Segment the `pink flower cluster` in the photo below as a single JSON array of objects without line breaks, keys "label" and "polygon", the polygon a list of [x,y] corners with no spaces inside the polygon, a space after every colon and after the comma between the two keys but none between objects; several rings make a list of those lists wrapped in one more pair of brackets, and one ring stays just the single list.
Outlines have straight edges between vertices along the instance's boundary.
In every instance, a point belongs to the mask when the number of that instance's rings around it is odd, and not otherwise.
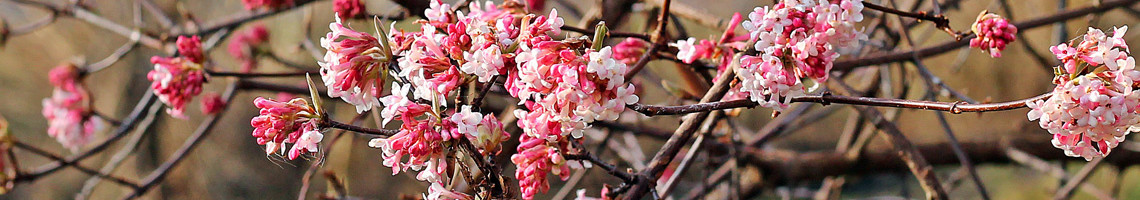
[{"label": "pink flower cluster", "polygon": [[[440,113],[430,105],[419,104],[408,98],[410,86],[403,86],[397,82],[392,84],[393,94],[380,99],[385,106],[381,113],[385,125],[393,119],[397,119],[403,122],[400,126],[398,133],[388,138],[377,138],[370,141],[369,146],[383,150],[383,164],[393,169],[393,175],[410,169],[420,171],[416,178],[431,184],[427,195],[428,199],[471,199],[468,195],[453,191],[444,187],[451,179],[447,170],[449,166],[454,167],[447,160],[446,145],[458,138],[465,137],[469,139],[486,154],[495,149],[487,145],[496,145],[507,137],[499,121],[490,116],[484,118],[477,112],[471,112],[470,106],[464,106],[463,111],[448,115]],[[477,140],[476,137],[491,138],[492,135],[499,139]],[[479,142],[484,140],[490,144]]]},{"label": "pink flower cluster", "polygon": [[365,7],[361,0],[333,0],[333,9],[337,14],[339,18],[346,19],[358,17],[365,15]]},{"label": "pink flower cluster", "polygon": [[835,49],[853,47],[859,40],[865,40],[867,36],[854,26],[863,19],[861,12],[863,8],[861,0],[840,0],[836,3],[792,0],[783,0],[772,7],[756,8],[749,15],[749,19],[741,25],[750,32],[750,38],[756,41],[755,47],[761,54],[757,56],[746,56],[737,75],[741,80],[742,92],[746,92],[753,101],[759,102],[764,106],[779,110],[787,106],[787,99],[815,89],[805,89],[800,79],[809,77],[819,83],[826,81],[835,59],[839,56]]},{"label": "pink flower cluster", "polygon": [[1063,64],[1058,67],[1058,76],[1053,80],[1057,85],[1054,89],[1050,98],[1026,103],[1031,110],[1027,115],[1030,120],[1039,120],[1039,125],[1053,134],[1053,145],[1065,151],[1066,156],[1082,157],[1087,160],[1107,156],[1131,131],[1140,131],[1140,92],[1136,86],[1137,82],[1140,78],[1140,71],[1135,69],[1135,59],[1129,55],[1128,46],[1122,38],[1128,27],[1116,28],[1112,37],[1106,36],[1101,30],[1090,28],[1080,43],[1055,45],[1050,49]]},{"label": "pink flower cluster", "polygon": [[338,97],[355,106],[358,113],[369,110],[380,105],[378,98],[383,88],[383,66],[388,60],[382,52],[379,41],[371,35],[353,30],[342,25],[340,18],[337,18],[335,22],[330,24],[331,32],[320,40],[321,46],[327,49],[323,62],[317,63],[321,66],[320,73],[325,85],[328,89],[329,96]]},{"label": "pink flower cluster", "polygon": [[273,9],[277,9],[286,7],[294,5],[294,0],[242,0],[243,4],[247,10],[253,10],[261,8]]},{"label": "pink flower cluster", "polygon": [[254,105],[260,109],[259,115],[251,120],[251,124],[255,129],[252,134],[260,145],[265,145],[266,154],[273,154],[279,152],[284,153],[286,144],[293,144],[287,155],[290,160],[294,159],[302,154],[319,151],[317,147],[323,138],[323,135],[317,127],[319,116],[307,101],[302,98],[297,98],[284,102],[259,97],[254,100]]},{"label": "pink flower cluster", "polygon": [[[354,95],[361,98],[348,101],[358,106],[374,100],[384,106],[380,113],[385,125],[394,119],[402,122],[397,134],[388,138],[374,139],[369,145],[384,150],[384,164],[397,173],[411,169],[420,171],[416,178],[433,184],[427,196],[455,198],[456,193],[434,185],[448,185],[446,150],[453,140],[462,137],[472,142],[482,154],[489,156],[499,152],[500,144],[509,137],[496,117],[475,112],[471,106],[449,109],[447,103],[456,101],[459,87],[474,82],[490,83],[496,75],[508,78],[504,85],[512,96],[518,97],[530,111],[515,111],[526,134],[523,138],[525,144],[512,159],[521,170],[516,173],[524,187],[524,198],[531,199],[533,195],[547,189],[546,175],[551,172],[564,177],[568,174],[560,153],[568,148],[571,140],[580,136],[583,129],[596,120],[613,120],[629,105],[638,101],[633,85],[625,83],[626,65],[616,60],[610,47],[591,49],[579,40],[556,40],[551,37],[559,34],[564,23],[555,9],[547,15],[527,14],[522,4],[511,0],[497,6],[490,1],[470,3],[468,13],[453,11],[451,5],[433,1],[425,12],[427,19],[418,21],[419,29],[411,32],[390,28],[386,42],[344,27],[337,21],[331,25],[332,33],[322,40],[322,45],[329,50],[322,65],[322,74],[332,96]],[[380,70],[388,70],[389,66],[396,83],[392,83],[391,94],[378,99],[372,97],[380,93],[378,85],[360,81],[382,81]],[[394,59],[395,66],[386,65]],[[365,110],[373,106],[367,103]]]},{"label": "pink flower cluster", "polygon": [[179,118],[185,118],[184,111],[185,104],[191,100],[195,96],[202,92],[202,87],[207,77],[202,65],[204,59],[201,47],[200,40],[197,36],[189,37],[180,36],[176,42],[181,56],[169,58],[165,57],[155,56],[151,58],[151,62],[155,65],[153,70],[148,73],[148,80],[152,81],[151,87],[160,100],[169,106],[167,112],[173,116]]},{"label": "pink flower cluster", "polygon": [[241,33],[236,33],[233,40],[228,44],[228,52],[236,58],[242,63],[241,71],[246,72],[254,70],[258,65],[258,60],[257,56],[264,51],[259,48],[263,48],[264,44],[268,41],[269,34],[267,28],[263,25],[254,25],[249,31]]},{"label": "pink flower cluster", "polygon": [[970,46],[974,48],[978,48],[986,52],[990,53],[991,57],[1001,57],[1001,53],[1007,45],[1015,40],[1018,29],[1006,19],[996,14],[990,13],[983,11],[977,18],[975,22],[972,26],[972,31],[978,36],[970,41]]},{"label": "pink flower cluster", "polygon": [[90,105],[90,94],[80,80],[80,69],[71,64],[62,64],[51,70],[49,74],[50,83],[54,86],[52,97],[42,100],[42,113],[49,123],[48,134],[59,142],[66,148],[74,151],[89,142],[96,131],[100,130],[104,126],[102,121],[92,116]]}]

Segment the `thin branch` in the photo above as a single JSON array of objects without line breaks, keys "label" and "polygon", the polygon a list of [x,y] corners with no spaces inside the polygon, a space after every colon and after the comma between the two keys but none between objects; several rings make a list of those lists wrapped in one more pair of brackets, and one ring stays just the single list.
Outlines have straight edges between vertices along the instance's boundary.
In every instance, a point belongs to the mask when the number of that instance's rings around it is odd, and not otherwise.
[{"label": "thin branch", "polygon": [[136,29],[131,29],[95,14],[87,10],[80,6],[72,5],[58,6],[36,1],[24,0],[11,0],[14,2],[22,4],[35,6],[43,8],[53,13],[58,13],[62,15],[80,19],[92,25],[111,31],[128,38],[138,38],[138,41],[145,46],[155,49],[163,50],[163,42],[153,37],[142,34]]},{"label": "thin branch", "polygon": [[[639,174],[637,182],[623,198],[626,199],[639,199],[651,190],[650,189],[655,188],[656,180],[679,151],[681,147],[688,143],[701,124],[710,114],[710,112],[700,112],[695,115],[689,116],[685,119],[670,138],[651,160],[649,166]],[[701,100],[701,102],[708,102],[720,100],[729,89],[731,82],[735,79],[729,78],[723,78],[718,80],[713,85],[710,90]],[[740,65],[739,59],[743,54],[739,53],[734,56],[733,62],[721,73],[720,77],[730,77],[734,76],[734,71]]]},{"label": "thin branch", "polygon": [[[625,32],[615,31],[611,31],[607,32],[607,37],[621,38],[625,38],[629,37],[638,38],[644,40],[650,40],[650,36],[645,34],[637,33]],[[592,28],[588,29],[570,26],[565,26],[561,27],[562,30],[574,32],[586,35],[590,35],[594,34],[594,30]]]},{"label": "thin branch", "polygon": [[386,137],[394,135],[398,133],[398,130],[381,129],[377,129],[357,126],[349,124],[342,123],[325,118],[322,123],[321,127],[325,127],[341,129],[374,136],[384,136]]},{"label": "thin branch", "polygon": [[[906,108],[949,112],[953,114],[958,114],[964,112],[982,112],[1012,110],[1025,107],[1026,102],[1046,99],[1052,95],[1047,93],[1027,99],[998,103],[976,104],[966,104],[962,102],[939,102],[867,97],[856,97],[826,94],[794,97],[789,102],[799,102],[818,103],[823,105],[836,104],[843,104],[869,106]],[[626,107],[648,116],[663,115],[676,115],[727,109],[751,107],[760,105],[748,99],[734,100],[676,106],[662,106],[638,104],[633,104]]]},{"label": "thin branch", "polygon": [[[877,128],[885,133],[880,135],[884,139],[893,146],[895,150],[903,160],[926,192],[927,199],[949,199],[948,195],[940,183],[930,164],[926,161],[924,157],[902,133],[894,123],[885,119],[885,117],[878,111],[872,108],[866,107],[854,106],[853,108],[875,125]],[[855,91],[839,81],[832,81],[840,86],[839,89],[848,93],[854,93]]]},{"label": "thin branch", "polygon": [[56,161],[39,166],[32,171],[23,175],[28,176],[41,176],[55,172],[66,166],[71,166],[87,158],[108,148],[114,142],[126,136],[126,132],[132,130],[139,120],[145,117],[144,114],[150,114],[148,107],[155,106],[161,106],[161,103],[157,103],[157,99],[152,90],[147,90],[146,94],[141,98],[132,111],[123,121],[123,122],[114,132],[111,137],[99,143],[86,151],[70,156],[65,159]]},{"label": "thin branch", "polygon": [[[906,17],[929,21],[935,24],[937,28],[941,29],[951,35],[957,40],[962,40],[966,35],[952,29],[949,24],[949,20],[944,16],[940,14],[930,14],[923,11],[913,13],[883,6],[867,2],[863,2],[863,5],[867,8],[897,15],[902,17]],[[937,7],[935,13],[937,13]]]},{"label": "thin branch", "polygon": [[669,13],[671,4],[671,0],[663,0],[661,12],[657,17],[657,23],[654,31],[650,37],[651,45],[643,54],[635,65],[631,67],[624,77],[625,81],[627,82],[631,81],[634,76],[643,69],[654,56],[659,49],[664,45],[666,39],[664,33],[669,18],[667,16]]},{"label": "thin branch", "polygon": [[590,162],[602,169],[611,175],[615,177],[620,179],[628,184],[632,184],[635,183],[635,175],[625,171],[619,170],[615,165],[608,163],[593,155],[589,152],[584,151],[577,154],[565,154],[564,157],[569,160],[585,160]]},{"label": "thin branch", "polygon": [[[142,140],[147,134],[147,129],[154,124],[155,118],[157,118],[157,114],[150,114],[145,117],[135,130],[136,134],[117,152],[109,160],[100,170],[100,172],[108,174],[113,172],[125,159],[129,158],[132,153],[140,146]],[[76,199],[89,199],[95,188],[104,179],[96,176],[88,179],[85,183],[79,194],[76,195]],[[162,106],[151,106],[150,113],[157,113],[162,110]]]},{"label": "thin branch", "polygon": [[[49,152],[29,144],[18,141],[13,142],[14,147],[26,150],[29,152],[48,158],[57,162],[64,162],[72,166],[82,172],[102,178],[110,180],[115,183],[132,188],[138,188],[139,184],[123,178],[100,172],[96,170],[82,166],[74,162],[69,162],[61,156]],[[25,175],[22,176],[16,176],[15,181],[19,182],[26,181],[33,181],[43,176]]]},{"label": "thin branch", "polygon": [[[173,153],[171,157],[164,162],[156,169],[143,179],[143,181],[139,188],[135,189],[123,199],[134,199],[140,197],[152,188],[162,182],[172,169],[185,159],[188,154],[202,142],[220,120],[223,116],[225,112],[216,114],[208,116],[198,127],[192,135],[184,142],[182,146]],[[240,82],[235,81],[229,85],[221,98],[225,99],[222,110],[228,108],[238,90]]]},{"label": "thin branch", "polygon": [[206,71],[210,76],[227,77],[249,78],[266,77],[297,77],[304,76],[311,73],[317,73],[310,71],[291,72],[273,73],[267,73],[245,72],[233,72],[211,71]]},{"label": "thin branch", "polygon": [[1057,191],[1054,197],[1055,200],[1062,200],[1069,199],[1073,195],[1073,191],[1085,181],[1095,170],[1098,165],[1104,160],[1102,156],[1098,158],[1094,158],[1091,162],[1086,163],[1080,170],[1077,174],[1067,181],[1066,184]]},{"label": "thin branch", "polygon": [[[833,71],[844,72],[862,66],[868,66],[908,60],[912,59],[912,55],[916,53],[923,58],[940,54],[969,45],[968,39],[973,36],[969,36],[957,41],[952,41],[937,45],[916,50],[908,51],[886,52],[855,58],[850,58],[837,60],[834,64]],[[1014,24],[1020,31],[1024,31],[1062,21],[1084,16],[1091,13],[1096,13],[1105,12],[1116,8],[1125,7],[1140,2],[1140,0],[1117,0],[1115,1],[1106,1],[1099,5],[1090,6],[1056,13],[1052,15],[1019,22]]]}]

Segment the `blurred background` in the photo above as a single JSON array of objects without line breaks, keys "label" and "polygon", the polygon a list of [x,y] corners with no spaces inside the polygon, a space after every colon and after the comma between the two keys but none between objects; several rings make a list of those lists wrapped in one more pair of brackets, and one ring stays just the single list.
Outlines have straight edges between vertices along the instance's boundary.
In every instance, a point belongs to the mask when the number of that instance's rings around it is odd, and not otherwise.
[{"label": "blurred background", "polygon": [[[142,197],[152,199],[295,199],[299,190],[308,190],[308,199],[330,190],[319,172],[309,188],[301,188],[301,179],[313,158],[291,161],[266,154],[250,135],[249,120],[258,114],[251,101],[258,96],[276,97],[276,92],[240,91],[214,131],[156,188]],[[52,95],[46,72],[63,62],[91,63],[104,59],[129,39],[72,17],[61,17],[50,24],[27,34],[9,37],[0,47],[0,113],[10,121],[13,137],[62,155],[73,154],[46,134],[47,123],[40,112],[41,100]],[[991,58],[981,51],[965,48],[925,59],[925,64],[950,87],[981,101],[1003,102],[1036,96],[1052,89],[1050,68],[1038,64],[1020,44],[1010,44],[1001,58]],[[380,150],[367,147],[370,137],[346,134],[330,152],[321,171],[330,170],[343,179],[351,196],[369,199],[395,199],[405,195],[415,197],[426,190],[427,185],[414,179],[414,173],[391,174],[391,170],[381,164]],[[105,70],[90,75],[85,82],[93,93],[94,110],[118,118],[126,116],[151,83],[145,79],[151,56],[167,56],[161,51],[140,46]],[[306,37],[315,41],[329,31],[326,25],[334,20],[330,1],[318,1],[232,29],[240,33],[255,24],[263,24],[270,29],[269,45],[275,55],[289,62],[315,67],[316,59],[301,45]],[[128,139],[142,133],[140,146],[113,174],[133,180],[146,176],[178,148],[203,119],[196,100],[187,107],[188,120],[172,118],[163,112],[149,129],[129,133]],[[980,142],[1029,137],[1048,140],[1050,134],[1025,118],[1026,108],[1009,111],[947,116],[957,138],[963,142]],[[981,163],[977,169],[993,199],[1049,199],[1061,183],[1057,177],[1014,163]],[[826,106],[812,105],[808,111],[820,111],[820,118],[771,140],[764,148],[809,152],[833,150],[854,110],[838,105]],[[1140,23],[1134,10],[1117,9],[1096,17],[1079,17],[1064,24],[1026,30],[1018,42],[1029,42],[1029,47],[1054,61],[1048,47],[1078,36],[1090,26],[1103,29]],[[840,198],[923,198],[923,193],[911,174],[904,170],[848,176]],[[74,199],[90,176],[69,167],[35,181],[18,183],[14,190],[0,199]],[[189,19],[205,23],[248,12],[238,0],[199,0],[195,1],[151,0],[181,26]],[[667,88],[682,84],[672,61],[653,61],[635,82],[638,86],[642,104],[674,105],[682,102]],[[625,146],[623,151],[596,152],[599,156],[621,166],[638,168],[660,148],[663,140],[632,133],[616,132],[612,143]],[[1088,183],[1118,199],[1140,199],[1140,169],[1103,165],[1091,177]],[[909,139],[920,145],[946,142],[946,137],[931,111],[899,110],[896,121]],[[772,1],[738,0],[714,1],[676,0],[673,5],[683,5],[727,21],[736,11],[746,15],[753,7],[771,5]],[[996,0],[963,0],[942,10],[956,30],[967,31],[979,11],[990,10],[1007,17]],[[1078,8],[1097,3],[1083,0],[1046,0],[1038,1],[1011,1],[1013,22],[1050,15],[1061,7]],[[771,109],[746,109],[717,130],[720,134],[731,133],[745,140],[771,120]],[[135,0],[90,0],[85,2],[92,12],[123,26],[132,27]],[[0,0],[0,18],[9,27],[20,27],[50,16],[45,10],[7,0]],[[808,198],[821,186],[818,180],[764,187],[757,199]],[[656,15],[653,4],[635,3],[621,26],[610,28],[630,32],[648,32],[645,23]],[[644,117],[628,110],[619,122],[670,132],[680,123],[677,116]],[[568,26],[589,27],[578,25],[582,14],[594,7],[593,1],[549,1],[547,8],[557,8]],[[693,168],[683,178],[677,189],[682,195],[719,166],[704,165],[714,156],[699,156]],[[929,23],[921,23],[911,33],[919,47],[944,43],[953,39]],[[602,183],[615,185],[620,182],[599,170],[591,170],[575,188],[584,188],[590,196],[597,196]],[[224,49],[228,40],[206,53],[216,69],[237,71],[241,64]],[[132,190],[104,181],[89,194],[92,199],[115,199],[127,194]],[[701,39],[718,38],[722,30],[707,27],[682,17],[682,24],[689,35]],[[390,15],[403,12],[398,5],[387,0],[364,0],[368,13]],[[101,167],[119,148],[124,148],[125,139],[80,164],[93,168]],[[949,192],[954,199],[979,199],[978,191],[965,179]],[[918,74],[910,70],[904,76],[913,91],[906,98],[920,100],[925,89]],[[331,100],[335,120],[347,121],[356,115],[351,106],[339,100]],[[50,160],[17,150],[21,169],[33,168]],[[149,13],[144,11],[142,31],[160,36],[164,31]],[[1049,161],[1073,174],[1087,162],[1082,160]],[[259,72],[283,72],[291,70],[280,63],[262,59]],[[211,78],[205,91],[221,92],[233,78]],[[939,177],[945,179],[957,172],[958,164],[936,166]],[[373,31],[370,20],[350,20],[346,23],[366,33]],[[536,198],[552,199],[564,183],[553,177],[550,191]],[[258,79],[276,83],[304,86],[303,78]],[[755,167],[744,167],[740,180],[758,179]],[[516,101],[495,96],[489,104],[505,107]],[[889,149],[889,145],[875,137],[867,149]],[[845,80],[856,85],[865,79],[858,70]],[[505,158],[498,161],[506,166],[504,173],[513,179],[514,168]],[[397,28],[416,30],[411,18],[396,24]],[[1075,199],[1096,199],[1084,190],[1076,192]],[[877,17],[879,12],[867,9],[865,25]],[[909,8],[915,1],[901,0],[896,7]],[[97,142],[109,136],[110,128],[95,136]],[[708,199],[732,198],[715,191]],[[1125,40],[1140,41],[1140,34],[1130,33]],[[34,0],[60,5],[71,1]],[[876,44],[877,37],[867,43],[869,49]],[[585,141],[591,148],[596,138]],[[902,43],[898,50],[911,49]],[[1116,151],[1133,151],[1119,146]],[[325,145],[333,138],[327,133]]]}]

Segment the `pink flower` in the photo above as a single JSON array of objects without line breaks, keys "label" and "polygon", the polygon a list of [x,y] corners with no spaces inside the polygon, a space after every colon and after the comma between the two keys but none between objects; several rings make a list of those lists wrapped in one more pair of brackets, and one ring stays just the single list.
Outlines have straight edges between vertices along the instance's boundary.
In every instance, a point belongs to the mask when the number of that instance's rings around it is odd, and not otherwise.
[{"label": "pink flower", "polygon": [[381,74],[384,63],[389,59],[384,56],[378,40],[369,34],[358,32],[343,26],[339,18],[335,22],[330,24],[331,32],[321,39],[321,46],[327,49],[323,62],[318,62],[321,67],[320,73],[330,97],[338,97],[355,106],[358,113],[372,109],[372,108],[381,105],[377,98],[383,88],[383,78]]},{"label": "pink flower", "polygon": [[176,42],[177,49],[180,56],[189,60],[195,63],[202,63],[204,60],[203,50],[202,50],[200,38],[196,35],[191,37],[179,36]]},{"label": "pink flower", "polygon": [[[737,75],[741,80],[739,93],[733,91],[732,96],[741,96],[747,94],[749,98],[764,106],[779,110],[787,107],[791,97],[801,96],[807,92],[814,91],[819,85],[827,80],[834,61],[841,55],[835,49],[851,47],[867,37],[860,29],[856,29],[855,25],[864,19],[861,13],[863,6],[861,0],[841,0],[837,1],[782,1],[771,7],[756,8],[749,15],[749,20],[744,21],[741,26],[750,32],[750,38],[756,40],[755,47],[761,54],[754,56],[746,56],[742,59],[741,70]],[[817,84],[810,88],[805,88],[800,80],[806,78],[814,79]]]},{"label": "pink flower", "polygon": [[762,106],[777,110],[781,110],[788,107],[791,97],[801,96],[804,95],[804,87],[794,73],[784,70],[782,61],[774,55],[761,55],[760,57],[746,56],[742,58],[741,68],[737,75],[740,80],[740,91],[747,93],[752,101],[758,102]]},{"label": "pink flower", "polygon": [[[296,98],[286,102],[281,102],[259,97],[254,100],[254,105],[260,109],[259,115],[251,120],[251,125],[255,128],[252,134],[260,145],[266,145],[266,154],[272,154],[279,150],[284,151],[284,145],[288,143],[297,143],[289,153],[289,158],[293,159],[304,150],[316,151],[315,147],[321,138],[319,131],[316,125],[318,119],[318,115],[312,107],[302,98]],[[308,132],[314,132],[318,135],[308,135]]]},{"label": "pink flower", "polygon": [[65,90],[72,91],[76,90],[75,86],[79,83],[78,79],[80,78],[81,69],[74,65],[75,64],[66,63],[57,66],[49,71],[49,80],[52,85],[58,87],[64,88]]},{"label": "pink flower", "polygon": [[1050,98],[1025,103],[1031,110],[1026,114],[1029,120],[1038,120],[1040,126],[1053,134],[1053,145],[1065,151],[1066,156],[1082,157],[1087,160],[1107,156],[1131,131],[1140,131],[1140,113],[1137,109],[1140,105],[1140,93],[1134,85],[1140,78],[1140,71],[1135,70],[1135,59],[1129,55],[1123,40],[1115,39],[1123,36],[1126,28],[1118,29],[1112,38],[1107,37],[1099,30],[1091,28],[1082,41],[1074,47],[1068,44],[1060,44],[1050,49],[1063,63],[1060,68],[1065,69],[1053,79],[1057,85],[1054,89]]},{"label": "pink flower", "polygon": [[464,52],[464,57],[470,61],[465,63],[461,67],[462,71],[469,74],[475,74],[480,82],[489,82],[495,75],[499,75],[501,70],[504,66],[503,56],[498,46],[496,45],[490,45],[489,47],[476,50],[472,53]]},{"label": "pink flower", "polygon": [[522,193],[522,199],[533,199],[535,194],[546,192],[549,188],[547,177],[547,173],[553,173],[564,180],[568,178],[570,172],[569,167],[565,165],[566,161],[559,152],[557,148],[547,145],[546,140],[528,135],[524,135],[520,137],[520,143],[517,154],[511,156],[511,161],[518,166],[514,175],[519,179],[519,183]]},{"label": "pink flower", "polygon": [[243,63],[241,71],[246,72],[254,70],[258,64],[257,54],[261,54],[262,50],[258,50],[267,42],[269,34],[265,26],[260,24],[247,31],[240,33],[236,33],[233,40],[228,44],[228,52]]},{"label": "pink flower", "polygon": [[478,130],[477,131],[477,127],[482,119],[482,114],[478,112],[471,112],[471,105],[463,105],[461,109],[453,114],[450,118],[450,121],[456,124],[458,132],[461,134],[476,135]]},{"label": "pink flower", "polygon": [[545,8],[546,0],[526,0],[527,7],[529,12],[539,12]]},{"label": "pink flower", "polygon": [[293,0],[241,0],[247,10],[254,10],[259,8],[276,9],[287,7],[293,5]]},{"label": "pink flower", "polygon": [[183,114],[185,105],[188,102],[202,91],[202,86],[207,78],[201,63],[192,61],[195,59],[201,60],[201,54],[196,55],[192,52],[196,52],[193,44],[185,43],[183,41],[197,41],[193,39],[185,40],[185,37],[180,37],[179,42],[180,51],[185,50],[187,57],[180,57],[168,58],[156,56],[151,58],[151,62],[155,64],[154,69],[148,73],[148,80],[152,81],[151,87],[162,102],[171,107],[167,109],[168,113],[177,118],[186,118]]},{"label": "pink flower", "polygon": [[695,38],[689,38],[686,40],[679,40],[675,43],[671,43],[668,45],[678,48],[677,58],[681,60],[682,62],[690,64],[699,59],[705,59],[710,58],[714,55],[716,48],[714,44],[710,41],[706,40],[701,40],[698,44]]},{"label": "pink flower", "polygon": [[319,151],[318,147],[323,138],[323,134],[314,128],[312,129],[306,128],[303,133],[296,141],[293,146],[289,151],[288,156],[291,161],[301,154],[306,153],[314,153]]},{"label": "pink flower", "polygon": [[1007,44],[1012,42],[1016,39],[1017,27],[1009,23],[1007,19],[995,14],[984,12],[980,13],[972,27],[973,32],[978,36],[970,41],[970,46],[974,48],[978,48],[990,53],[992,57],[1001,57],[1001,51],[1005,48]]},{"label": "pink flower", "polygon": [[221,97],[218,93],[211,92],[204,95],[201,103],[201,108],[203,113],[210,115],[215,114],[219,112],[226,106],[226,102]]},{"label": "pink flower", "polygon": [[[444,4],[437,0],[431,0],[431,3],[429,4],[429,8],[426,9],[424,13],[428,20],[433,21],[444,23],[449,22],[453,14],[451,11],[452,9],[450,4]],[[478,6],[474,2],[472,4]]]},{"label": "pink flower", "polygon": [[353,18],[364,15],[365,8],[364,4],[359,0],[333,0],[333,9],[338,15],[338,17],[345,19]]},{"label": "pink flower", "polygon": [[618,60],[625,64],[630,65],[636,63],[648,48],[650,44],[646,41],[638,38],[632,37],[628,37],[620,43],[613,47],[613,55],[614,59]]},{"label": "pink flower", "polygon": [[42,100],[42,113],[48,121],[48,134],[59,142],[66,148],[75,151],[90,141],[95,132],[101,130],[104,125],[102,121],[91,115],[89,93],[79,79],[78,68],[71,64],[62,64],[51,70],[50,75],[51,84],[55,87],[52,97]]}]

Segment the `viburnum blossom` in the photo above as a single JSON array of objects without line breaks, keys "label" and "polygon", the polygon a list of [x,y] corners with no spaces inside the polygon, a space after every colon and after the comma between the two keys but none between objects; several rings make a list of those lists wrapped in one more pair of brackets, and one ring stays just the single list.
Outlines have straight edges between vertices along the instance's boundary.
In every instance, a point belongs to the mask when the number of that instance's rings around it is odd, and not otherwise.
[{"label": "viburnum blossom", "polygon": [[152,81],[151,87],[160,100],[169,106],[166,112],[178,118],[185,118],[184,111],[185,104],[190,101],[202,91],[202,86],[207,79],[207,75],[204,70],[201,62],[204,60],[200,44],[200,39],[196,36],[190,37],[180,36],[177,41],[177,45],[181,56],[170,58],[157,56],[151,57],[151,62],[155,65],[153,70],[148,73],[148,80]]},{"label": "viburnum blossom", "polygon": [[226,103],[224,99],[223,100],[219,94],[213,92],[209,92],[204,95],[203,96],[200,107],[204,114],[215,114],[219,112],[224,108]]},{"label": "viburnum blossom", "polygon": [[254,105],[260,109],[259,115],[251,120],[251,125],[255,128],[252,134],[260,145],[265,145],[266,154],[284,153],[286,144],[294,144],[288,153],[288,158],[292,160],[304,153],[317,151],[316,147],[323,137],[318,128],[319,113],[303,98],[297,98],[284,102],[259,97],[254,100]]},{"label": "viburnum blossom", "polygon": [[228,52],[236,58],[242,63],[241,71],[246,72],[254,70],[258,64],[257,56],[264,51],[259,48],[264,48],[264,44],[268,41],[269,34],[267,28],[263,25],[254,25],[249,31],[241,33],[235,33],[234,38],[228,45]]},{"label": "viburnum blossom", "polygon": [[49,74],[50,82],[54,87],[51,98],[45,98],[42,102],[43,107],[42,113],[47,120],[49,125],[47,133],[65,147],[73,151],[86,144],[90,141],[95,132],[105,127],[103,122],[92,115],[90,105],[90,94],[80,80],[80,69],[73,64],[62,64],[51,70]]},{"label": "viburnum blossom", "polygon": [[1017,27],[1012,24],[1006,19],[996,14],[990,13],[983,11],[977,18],[975,22],[971,27],[972,31],[978,36],[970,40],[970,46],[974,48],[978,48],[986,52],[990,53],[991,57],[1001,57],[1001,51],[1005,48],[1007,44],[1011,43],[1016,39]]},{"label": "viburnum blossom", "polygon": [[358,113],[366,111],[380,105],[378,98],[383,88],[383,80],[380,74],[384,71],[383,64],[389,60],[383,54],[379,41],[371,35],[353,30],[342,25],[340,18],[337,18],[335,22],[329,25],[331,31],[320,40],[321,46],[327,50],[322,62],[317,63],[321,66],[320,73],[330,97],[338,97],[355,106]]},{"label": "viburnum blossom", "polygon": [[273,9],[277,9],[286,7],[294,5],[294,0],[242,0],[243,4],[247,10],[253,10],[261,8]]},{"label": "viburnum blossom", "polygon": [[337,14],[339,18],[347,19],[362,16],[365,14],[365,7],[361,0],[333,0],[333,9]]},{"label": "viburnum blossom", "polygon": [[1140,105],[1140,92],[1135,85],[1140,78],[1140,71],[1135,69],[1135,59],[1129,55],[1128,46],[1122,38],[1128,27],[1115,28],[1112,38],[1107,36],[1100,30],[1091,27],[1079,43],[1057,45],[1050,49],[1063,64],[1057,67],[1058,76],[1053,79],[1056,85],[1049,99],[1026,102],[1027,106],[1032,109],[1027,115],[1030,120],[1039,120],[1039,125],[1053,134],[1052,145],[1065,151],[1066,156],[1082,157],[1087,160],[1107,156],[1131,131],[1140,131],[1140,113],[1137,109]]},{"label": "viburnum blossom", "polygon": [[637,62],[644,53],[649,47],[650,44],[646,41],[635,37],[628,37],[617,45],[613,46],[613,58],[622,62],[628,65],[631,65]]},{"label": "viburnum blossom", "polygon": [[864,18],[860,13],[863,8],[861,0],[841,0],[836,3],[825,1],[806,1],[784,0],[771,7],[757,7],[741,25],[750,32],[750,38],[756,41],[755,46],[760,55],[744,57],[738,76],[742,81],[741,93],[748,93],[752,100],[760,103],[764,106],[778,110],[787,107],[788,98],[802,95],[807,91],[812,91],[816,88],[805,89],[800,79],[807,78],[814,79],[818,84],[826,81],[835,59],[840,56],[835,49],[853,47],[859,40],[865,40],[867,36],[854,26]]},{"label": "viburnum blossom", "polygon": [[668,44],[671,46],[678,48],[677,58],[686,63],[692,63],[697,60],[712,57],[715,51],[715,45],[710,41],[706,40],[702,40],[698,43],[695,38],[689,38],[686,40],[678,40],[677,42]]},{"label": "viburnum blossom", "polygon": [[[566,159],[562,155],[559,146],[551,146],[548,144],[551,140],[543,138],[533,137],[529,135],[521,135],[517,154],[511,156],[511,160],[517,167],[515,174],[519,181],[523,199],[533,199],[535,194],[546,192],[549,188],[547,177],[547,173],[552,173],[565,180],[569,177],[570,173],[569,167],[566,163]],[[562,143],[566,142],[563,138]]]}]

